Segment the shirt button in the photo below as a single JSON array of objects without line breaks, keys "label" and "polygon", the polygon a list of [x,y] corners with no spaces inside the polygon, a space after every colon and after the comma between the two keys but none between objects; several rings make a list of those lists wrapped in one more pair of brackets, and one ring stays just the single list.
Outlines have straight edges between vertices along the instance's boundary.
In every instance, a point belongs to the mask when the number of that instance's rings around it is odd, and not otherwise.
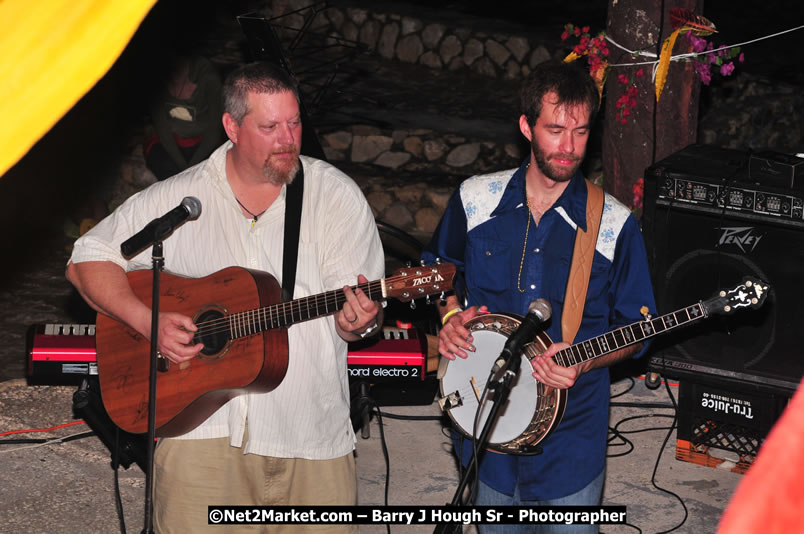
[{"label": "shirt button", "polygon": [[539,253],[540,251],[540,249],[538,248],[536,248],[532,251],[535,253]]},{"label": "shirt button", "polygon": [[490,257],[492,255],[491,251],[486,251],[485,253],[487,257]]},{"label": "shirt button", "polygon": [[532,284],[530,287],[530,289],[535,290],[536,287],[535,284]]}]

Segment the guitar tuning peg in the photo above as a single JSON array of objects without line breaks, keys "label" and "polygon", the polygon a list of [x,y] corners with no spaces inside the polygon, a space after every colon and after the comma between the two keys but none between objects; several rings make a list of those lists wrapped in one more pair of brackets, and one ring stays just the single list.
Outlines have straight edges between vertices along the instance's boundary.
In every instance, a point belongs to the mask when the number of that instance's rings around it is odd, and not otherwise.
[{"label": "guitar tuning peg", "polygon": [[415,310],[416,308],[416,304],[415,300],[411,300],[410,303],[410,308],[411,310]]},{"label": "guitar tuning peg", "polygon": [[435,259],[435,263],[439,265],[442,263],[442,259],[440,257],[436,257]]},{"label": "guitar tuning peg", "polygon": [[410,261],[406,261],[405,264],[406,267],[409,268],[412,266],[412,262]]},{"label": "guitar tuning peg", "polygon": [[428,305],[432,304],[431,303],[430,295],[427,295],[425,298],[425,303]]},{"label": "guitar tuning peg", "polygon": [[425,266],[426,264],[425,260],[423,259],[419,260],[420,266]]},{"label": "guitar tuning peg", "polygon": [[445,292],[441,292],[441,293],[439,296],[439,302],[442,306],[446,304]]}]

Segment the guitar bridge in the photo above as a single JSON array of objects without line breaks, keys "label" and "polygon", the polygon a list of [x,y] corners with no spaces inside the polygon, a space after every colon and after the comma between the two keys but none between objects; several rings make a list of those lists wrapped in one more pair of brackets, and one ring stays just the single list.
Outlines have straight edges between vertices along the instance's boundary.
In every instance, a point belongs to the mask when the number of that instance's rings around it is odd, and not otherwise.
[{"label": "guitar bridge", "polygon": [[455,408],[463,406],[463,400],[461,396],[459,391],[456,391],[438,399],[438,403],[443,412]]}]

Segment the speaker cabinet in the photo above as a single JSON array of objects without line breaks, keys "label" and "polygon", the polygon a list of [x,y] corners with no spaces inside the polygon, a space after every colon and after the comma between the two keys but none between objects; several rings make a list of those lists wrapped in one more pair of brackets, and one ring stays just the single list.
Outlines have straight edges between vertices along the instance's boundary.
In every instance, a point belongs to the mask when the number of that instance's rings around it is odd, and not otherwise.
[{"label": "speaker cabinet", "polygon": [[643,229],[659,313],[665,313],[711,297],[721,289],[733,287],[747,274],[771,284],[771,290],[765,303],[760,309],[740,311],[728,316],[715,315],[692,326],[656,339],[649,358],[648,369],[666,376],[690,379],[705,383],[727,384],[772,393],[792,393],[804,375],[804,322],[802,318],[802,273],[804,269],[804,222],[801,192],[772,188],[752,179],[748,172],[748,153],[699,145],[693,145],[648,168],[645,177],[645,215]]}]

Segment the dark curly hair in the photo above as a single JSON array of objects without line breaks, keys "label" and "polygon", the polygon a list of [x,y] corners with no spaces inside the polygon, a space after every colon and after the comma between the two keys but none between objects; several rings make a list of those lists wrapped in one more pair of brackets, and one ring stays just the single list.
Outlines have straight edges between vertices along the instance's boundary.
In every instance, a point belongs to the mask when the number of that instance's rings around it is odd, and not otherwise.
[{"label": "dark curly hair", "polygon": [[541,112],[543,96],[550,92],[555,92],[558,96],[557,104],[570,106],[587,105],[590,111],[590,124],[593,122],[599,106],[600,96],[594,81],[587,71],[574,62],[568,63],[552,61],[548,61],[535,66],[531,72],[523,82],[520,89],[520,110],[525,116],[529,125],[534,126]]}]

